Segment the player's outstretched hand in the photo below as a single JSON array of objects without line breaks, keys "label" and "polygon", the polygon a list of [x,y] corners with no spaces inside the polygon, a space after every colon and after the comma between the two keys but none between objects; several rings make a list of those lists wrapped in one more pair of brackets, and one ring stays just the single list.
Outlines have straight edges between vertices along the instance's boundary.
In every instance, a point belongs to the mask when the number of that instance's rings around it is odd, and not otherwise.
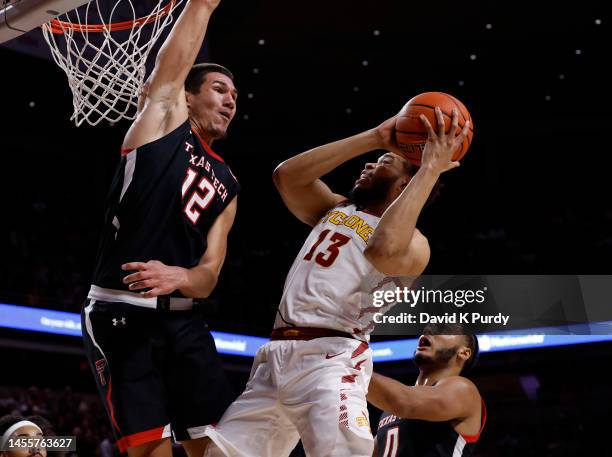
[{"label": "player's outstretched hand", "polygon": [[451,124],[448,134],[445,131],[445,125],[443,115],[440,108],[436,106],[435,111],[438,127],[438,132],[435,132],[426,116],[421,113],[420,118],[428,133],[428,138],[423,153],[421,163],[421,167],[427,167],[439,174],[459,166],[459,162],[452,160],[454,153],[464,141],[469,131],[470,122],[466,121],[464,126],[460,133],[456,134],[458,127],[459,113],[457,109],[453,109]]},{"label": "player's outstretched hand", "polygon": [[[187,273],[184,268],[173,266],[169,266],[157,260],[153,260],[146,262],[133,262],[122,265],[122,270],[129,271],[137,271],[128,275],[123,278],[123,283],[128,285],[129,291],[137,291],[142,293],[143,297],[147,298],[151,298],[172,293],[182,287],[187,282]],[[140,292],[144,289],[150,289],[144,292]]]}]

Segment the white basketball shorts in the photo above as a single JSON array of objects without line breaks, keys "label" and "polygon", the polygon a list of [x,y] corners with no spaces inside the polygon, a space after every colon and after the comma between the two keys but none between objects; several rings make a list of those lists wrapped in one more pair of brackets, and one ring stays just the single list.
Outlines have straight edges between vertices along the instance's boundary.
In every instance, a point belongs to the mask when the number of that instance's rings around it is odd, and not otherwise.
[{"label": "white basketball shorts", "polygon": [[366,399],[367,389],[372,372],[372,355],[367,344],[354,339],[339,337],[324,337],[306,341],[292,340],[272,341],[260,348],[256,356],[249,381],[244,392],[227,410],[217,425],[206,427],[206,434],[212,440],[205,454],[206,457],[287,457],[301,438],[307,457],[371,457],[373,450],[373,439],[370,428]]}]

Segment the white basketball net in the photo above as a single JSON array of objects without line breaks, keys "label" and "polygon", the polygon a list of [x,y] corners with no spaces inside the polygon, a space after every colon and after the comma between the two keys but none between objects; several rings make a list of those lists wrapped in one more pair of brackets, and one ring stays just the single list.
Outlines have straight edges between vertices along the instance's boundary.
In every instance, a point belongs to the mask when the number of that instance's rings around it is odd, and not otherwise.
[{"label": "white basketball net", "polygon": [[[42,27],[44,38],[50,47],[54,60],[66,73],[73,96],[73,112],[71,119],[79,126],[85,121],[92,125],[96,125],[104,120],[114,123],[122,119],[136,119],[137,99],[145,78],[145,63],[151,50],[163,31],[173,20],[173,13],[183,0],[159,0],[149,15],[141,18],[137,17],[131,0],[117,0],[110,13],[103,14],[100,5],[104,0],[91,0],[84,8],[70,12]],[[119,6],[125,11],[127,5],[134,16],[130,19],[121,18],[120,23],[113,20]],[[141,37],[144,27],[148,28],[145,37]]]}]

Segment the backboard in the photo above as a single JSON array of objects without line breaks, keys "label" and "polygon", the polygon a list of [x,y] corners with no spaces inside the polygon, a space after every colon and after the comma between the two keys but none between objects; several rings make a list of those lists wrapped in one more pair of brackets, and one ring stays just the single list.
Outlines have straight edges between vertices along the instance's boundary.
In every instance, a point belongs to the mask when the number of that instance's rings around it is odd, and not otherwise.
[{"label": "backboard", "polygon": [[89,2],[89,0],[0,0],[0,44],[18,37],[40,26],[53,18],[65,13]]}]

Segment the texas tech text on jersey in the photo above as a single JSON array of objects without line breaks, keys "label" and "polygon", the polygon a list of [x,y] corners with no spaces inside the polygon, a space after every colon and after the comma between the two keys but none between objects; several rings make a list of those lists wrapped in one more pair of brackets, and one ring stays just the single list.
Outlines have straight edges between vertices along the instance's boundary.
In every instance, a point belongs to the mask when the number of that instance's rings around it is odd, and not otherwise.
[{"label": "texas tech text on jersey", "polygon": [[[213,223],[239,192],[240,185],[224,160],[209,147],[191,128],[188,120],[166,136],[133,150],[124,150],[107,199],[105,221],[92,284],[101,288],[128,291],[127,286],[121,281],[125,273],[121,269],[121,265],[128,262],[158,260],[168,265],[191,268],[197,265],[207,248],[207,234]],[[180,291],[173,294],[180,297]]]}]

